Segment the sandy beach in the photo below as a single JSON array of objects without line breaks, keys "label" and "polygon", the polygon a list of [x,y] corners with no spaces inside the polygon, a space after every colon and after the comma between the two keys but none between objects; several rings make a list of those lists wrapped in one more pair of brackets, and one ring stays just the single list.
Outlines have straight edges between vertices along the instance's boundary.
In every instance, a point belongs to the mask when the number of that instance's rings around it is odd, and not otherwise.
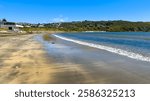
[{"label": "sandy beach", "polygon": [[0,37],[0,83],[3,84],[81,84],[89,83],[106,84],[119,84],[146,83],[150,83],[150,71],[149,67],[150,63],[137,61],[138,60],[129,59],[125,57],[116,55],[111,53],[89,47],[67,42],[59,39],[57,39],[50,41],[44,41],[41,35],[34,34],[30,35],[24,35],[16,36]]},{"label": "sandy beach", "polygon": [[[84,75],[86,74],[83,72],[82,74],[81,70],[78,65],[73,64],[69,63],[65,64],[60,64],[56,62],[53,61],[53,57],[49,57],[47,52],[45,51],[44,46],[33,38],[40,35],[36,35],[25,35],[2,37],[0,37],[0,83],[3,84],[37,84],[66,83],[81,83],[85,82],[85,77],[87,78],[89,77]],[[67,69],[67,68],[69,65],[73,68]],[[66,66],[66,69],[60,67],[64,67]],[[39,37],[42,38],[42,35]]]},{"label": "sandy beach", "polygon": [[34,40],[33,41],[33,36],[36,36],[34,35],[22,35],[18,36],[14,36],[4,37],[0,37],[0,83],[13,84],[32,83],[48,83],[51,81],[51,77],[50,75],[53,71],[53,69],[48,67],[52,67],[52,64],[47,63],[46,56],[46,54],[42,47],[39,43]]}]

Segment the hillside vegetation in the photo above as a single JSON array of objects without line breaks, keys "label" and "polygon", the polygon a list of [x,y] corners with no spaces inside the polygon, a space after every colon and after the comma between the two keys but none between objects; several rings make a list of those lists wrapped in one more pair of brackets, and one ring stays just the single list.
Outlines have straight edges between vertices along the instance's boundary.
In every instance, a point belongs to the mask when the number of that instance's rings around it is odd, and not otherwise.
[{"label": "hillside vegetation", "polygon": [[104,31],[117,32],[128,31],[135,32],[137,31],[150,32],[150,22],[134,22],[124,21],[118,20],[120,21],[85,21],[71,22],[55,23],[53,23],[45,24],[45,27],[50,29],[53,30],[69,31]]}]

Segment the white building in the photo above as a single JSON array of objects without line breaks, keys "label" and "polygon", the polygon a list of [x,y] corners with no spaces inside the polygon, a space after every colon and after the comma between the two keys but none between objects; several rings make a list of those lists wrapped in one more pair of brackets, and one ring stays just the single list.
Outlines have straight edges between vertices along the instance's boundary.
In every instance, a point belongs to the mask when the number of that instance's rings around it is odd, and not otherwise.
[{"label": "white building", "polygon": [[14,31],[19,29],[17,28],[23,28],[23,26],[21,25],[17,25],[16,23],[12,22],[8,22],[4,19],[2,20],[0,20],[0,28],[5,28],[10,30],[14,30]]}]

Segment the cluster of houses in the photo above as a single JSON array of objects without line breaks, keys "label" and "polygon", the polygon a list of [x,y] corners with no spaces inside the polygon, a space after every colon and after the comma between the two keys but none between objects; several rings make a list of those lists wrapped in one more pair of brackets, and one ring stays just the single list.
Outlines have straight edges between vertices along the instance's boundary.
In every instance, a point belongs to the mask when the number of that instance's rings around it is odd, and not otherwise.
[{"label": "cluster of houses", "polygon": [[18,28],[23,28],[25,26],[19,25],[13,22],[9,22],[5,19],[1,19],[3,20],[0,20],[0,28],[2,28],[14,31],[18,31],[20,29]]}]

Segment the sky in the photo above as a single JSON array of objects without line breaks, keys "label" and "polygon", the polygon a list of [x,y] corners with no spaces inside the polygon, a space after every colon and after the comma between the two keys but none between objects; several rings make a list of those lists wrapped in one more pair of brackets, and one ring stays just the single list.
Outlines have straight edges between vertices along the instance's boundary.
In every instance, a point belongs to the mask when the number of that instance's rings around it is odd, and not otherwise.
[{"label": "sky", "polygon": [[9,21],[18,22],[40,23],[59,22],[82,21],[85,20],[92,20],[96,21],[103,20],[119,20],[138,21],[150,21],[150,0],[0,0],[0,19],[5,18]]}]

